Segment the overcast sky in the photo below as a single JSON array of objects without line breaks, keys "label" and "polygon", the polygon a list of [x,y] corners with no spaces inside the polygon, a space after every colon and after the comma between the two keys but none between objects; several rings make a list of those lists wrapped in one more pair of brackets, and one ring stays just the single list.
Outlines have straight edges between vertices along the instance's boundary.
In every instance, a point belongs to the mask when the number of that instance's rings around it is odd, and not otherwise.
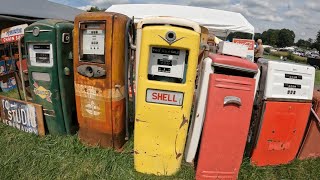
[{"label": "overcast sky", "polygon": [[134,3],[151,3],[174,4],[196,6],[226,10],[238,12],[245,16],[248,20],[255,28],[255,32],[263,32],[263,31],[271,28],[276,29],[287,28],[292,30],[295,32],[297,39],[306,39],[310,38],[315,39],[317,33],[320,29],[320,0],[49,0],[51,1],[83,9],[85,9],[91,6],[97,6],[101,8],[108,8],[111,4]]}]

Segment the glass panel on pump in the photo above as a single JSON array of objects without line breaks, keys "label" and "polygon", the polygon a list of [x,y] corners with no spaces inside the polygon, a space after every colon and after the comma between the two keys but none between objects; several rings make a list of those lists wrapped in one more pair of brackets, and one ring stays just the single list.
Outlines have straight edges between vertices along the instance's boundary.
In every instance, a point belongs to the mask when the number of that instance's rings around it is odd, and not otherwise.
[{"label": "glass panel on pump", "polygon": [[99,21],[97,22],[91,22],[81,23],[80,26],[80,61],[82,61],[94,63],[99,63],[104,64],[105,62],[105,21]]}]

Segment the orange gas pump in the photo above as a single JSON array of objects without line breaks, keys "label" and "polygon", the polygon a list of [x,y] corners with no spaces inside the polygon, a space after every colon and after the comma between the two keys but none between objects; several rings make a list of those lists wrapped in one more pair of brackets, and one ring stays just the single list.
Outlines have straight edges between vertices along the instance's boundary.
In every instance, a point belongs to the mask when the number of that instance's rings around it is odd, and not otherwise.
[{"label": "orange gas pump", "polygon": [[308,125],[305,137],[300,149],[298,156],[298,158],[302,160],[304,159],[315,158],[320,157],[320,145],[319,141],[320,137],[320,123],[317,118],[316,116],[320,117],[320,91],[316,89],[313,93],[313,106],[314,112],[315,114],[310,115],[309,120],[309,125]]},{"label": "orange gas pump", "polygon": [[299,64],[277,61],[272,61],[261,59],[257,62],[261,71],[261,76],[255,103],[256,108],[253,113],[246,152],[247,155],[251,156],[251,162],[258,166],[277,165],[286,164],[292,161],[296,156],[303,139],[304,134],[307,124],[311,108],[311,103],[314,85],[315,69],[310,66]]},{"label": "orange gas pump", "polygon": [[129,119],[128,112],[129,111],[128,104],[129,99],[128,94],[128,83],[129,57],[131,57],[131,50],[129,44],[130,39],[132,36],[134,28],[132,20],[126,16],[121,14],[109,12],[100,12],[98,13],[84,13],[79,15],[75,18],[74,37],[74,68],[75,88],[77,112],[79,124],[79,137],[81,141],[91,145],[98,145],[104,147],[113,147],[117,149],[121,148],[125,142],[125,138],[128,136],[128,123]]}]

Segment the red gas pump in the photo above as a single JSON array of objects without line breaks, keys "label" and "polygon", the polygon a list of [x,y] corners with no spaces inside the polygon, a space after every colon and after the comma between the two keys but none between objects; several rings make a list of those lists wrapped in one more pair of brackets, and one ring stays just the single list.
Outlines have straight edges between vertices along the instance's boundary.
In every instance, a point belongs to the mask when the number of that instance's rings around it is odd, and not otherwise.
[{"label": "red gas pump", "polygon": [[212,61],[211,65],[214,69],[214,73],[210,74],[208,90],[206,114],[202,134],[202,138],[199,152],[199,156],[196,175],[196,179],[236,179],[239,171],[242,160],[248,132],[254,97],[255,83],[254,77],[258,71],[257,65],[245,59],[229,56],[209,54],[209,57]]},{"label": "red gas pump", "polygon": [[317,118],[316,116],[320,117],[320,94],[319,90],[315,90],[313,94],[313,107],[315,114],[310,115],[309,121],[309,125],[305,136],[304,141],[300,149],[298,156],[299,159],[304,160],[302,159],[315,158],[320,157],[320,142],[319,144],[320,136],[320,123]]},{"label": "red gas pump", "polygon": [[257,94],[256,105],[257,109],[254,111],[248,140],[247,153],[250,157],[252,153],[251,162],[258,166],[275,165],[286,164],[293,160],[296,156],[302,141],[311,108],[311,103],[313,91],[315,70],[313,67],[305,65],[278,61],[270,61],[261,59],[257,62],[261,71],[261,76]]}]

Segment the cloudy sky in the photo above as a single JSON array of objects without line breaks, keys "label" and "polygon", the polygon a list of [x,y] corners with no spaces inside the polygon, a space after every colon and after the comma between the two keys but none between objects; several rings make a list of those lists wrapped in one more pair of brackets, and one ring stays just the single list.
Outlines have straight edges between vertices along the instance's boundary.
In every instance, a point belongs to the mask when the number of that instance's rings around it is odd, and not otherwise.
[{"label": "cloudy sky", "polygon": [[262,32],[265,30],[272,28],[276,29],[287,28],[292,30],[295,32],[297,39],[306,39],[310,38],[315,39],[317,33],[320,29],[320,4],[319,0],[49,0],[51,1],[83,9],[85,9],[91,6],[97,6],[101,8],[108,8],[111,4],[136,3],[151,3],[174,4],[196,6],[226,10],[238,12],[245,16],[251,24],[253,24],[256,32]]}]

